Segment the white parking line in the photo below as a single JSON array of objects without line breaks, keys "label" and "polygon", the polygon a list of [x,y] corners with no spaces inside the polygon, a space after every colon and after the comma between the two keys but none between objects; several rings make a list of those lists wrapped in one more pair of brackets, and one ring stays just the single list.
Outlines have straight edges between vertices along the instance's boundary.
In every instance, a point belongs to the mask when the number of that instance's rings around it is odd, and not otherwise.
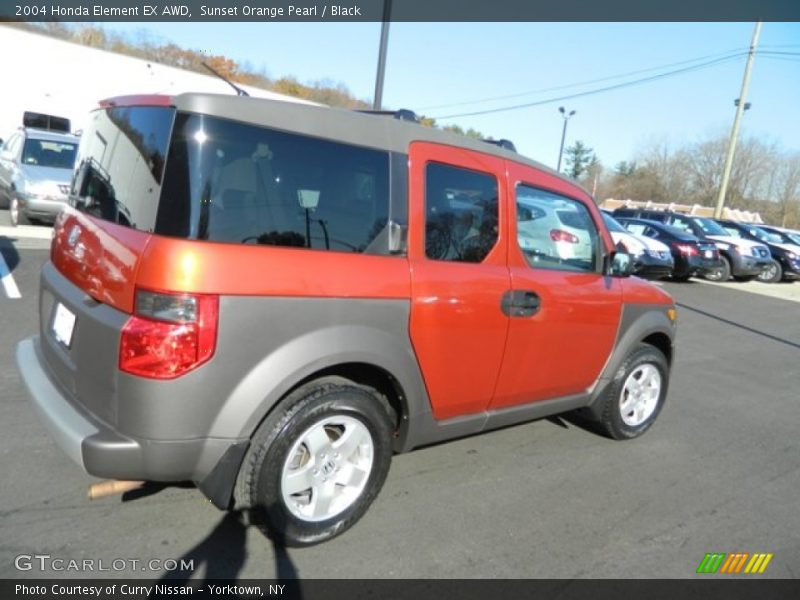
[{"label": "white parking line", "polygon": [[0,277],[7,296],[12,299],[16,299],[21,298],[21,294],[6,263],[2,253],[0,253]]}]

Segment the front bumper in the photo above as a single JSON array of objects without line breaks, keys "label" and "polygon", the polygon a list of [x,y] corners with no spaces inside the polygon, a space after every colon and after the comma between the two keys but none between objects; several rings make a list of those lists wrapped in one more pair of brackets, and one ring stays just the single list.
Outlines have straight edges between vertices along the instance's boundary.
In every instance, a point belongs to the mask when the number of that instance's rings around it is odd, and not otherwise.
[{"label": "front bumper", "polygon": [[674,268],[674,262],[671,255],[666,259],[652,256],[646,253],[644,253],[635,257],[634,273],[638,276],[645,278],[661,278],[670,276]]},{"label": "front bumper", "polygon": [[55,221],[59,213],[67,206],[68,200],[67,196],[61,197],[41,196],[21,193],[17,195],[20,205],[20,209],[27,217],[51,221]]},{"label": "front bumper", "polygon": [[104,478],[169,482],[190,480],[200,482],[210,475],[230,447],[240,444],[241,440],[200,438],[185,440],[155,440],[135,438],[122,434],[73,403],[49,376],[41,351],[39,337],[22,340],[17,346],[16,355],[17,366],[34,406],[56,442],[69,457],[91,475]]},{"label": "front bumper", "polygon": [[734,253],[731,256],[731,274],[736,277],[749,277],[758,275],[770,264],[771,258],[762,258]]}]

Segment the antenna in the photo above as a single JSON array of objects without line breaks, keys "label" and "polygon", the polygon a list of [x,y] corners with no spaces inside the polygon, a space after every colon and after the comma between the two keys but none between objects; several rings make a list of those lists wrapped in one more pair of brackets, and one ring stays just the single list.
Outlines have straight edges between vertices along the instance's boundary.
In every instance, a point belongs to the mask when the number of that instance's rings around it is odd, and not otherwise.
[{"label": "antenna", "polygon": [[238,96],[244,96],[249,97],[249,94],[243,89],[238,86],[222,75],[205,62],[200,63],[214,75],[222,80],[232,87],[236,92]]}]

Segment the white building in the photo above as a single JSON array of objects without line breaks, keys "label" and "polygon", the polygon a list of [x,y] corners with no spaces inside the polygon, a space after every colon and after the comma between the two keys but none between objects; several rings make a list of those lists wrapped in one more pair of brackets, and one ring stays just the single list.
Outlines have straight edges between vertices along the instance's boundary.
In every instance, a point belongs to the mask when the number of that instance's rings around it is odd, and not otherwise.
[{"label": "white building", "polygon": [[[6,57],[3,63],[3,82],[0,86],[0,138],[5,139],[22,124],[23,111],[40,112],[70,118],[73,131],[82,129],[88,113],[97,106],[99,100],[115,96],[131,94],[157,94],[174,95],[184,92],[204,92],[226,94],[235,94],[230,86],[218,78],[175,68],[132,57],[96,49],[7,26],[0,25],[0,56]],[[305,101],[249,86],[240,86],[252,96],[298,102]]]}]

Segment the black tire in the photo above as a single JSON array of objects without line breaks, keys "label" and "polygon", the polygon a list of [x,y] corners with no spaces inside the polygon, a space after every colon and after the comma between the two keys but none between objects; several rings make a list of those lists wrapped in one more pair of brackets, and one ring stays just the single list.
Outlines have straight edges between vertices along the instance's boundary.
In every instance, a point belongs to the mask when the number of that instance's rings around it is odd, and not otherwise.
[{"label": "black tire", "polygon": [[[391,409],[385,398],[370,388],[363,387],[341,378],[327,378],[305,386],[285,399],[258,428],[243,463],[237,483],[236,498],[238,507],[250,508],[253,522],[264,528],[271,538],[285,546],[307,546],[323,542],[343,533],[361,518],[381,489],[391,464],[393,423]],[[350,428],[350,435],[368,436],[372,446],[371,452],[365,452],[365,445],[360,442],[352,453],[360,463],[356,468],[348,457],[339,457],[336,434],[345,436]],[[303,475],[304,484],[311,486],[294,494],[284,493],[284,480],[293,473]],[[347,473],[366,471],[367,475],[356,484],[338,482]],[[321,430],[327,439],[327,450],[313,451],[311,446],[319,440]]]},{"label": "black tire", "polygon": [[[625,360],[604,392],[602,399],[602,415],[598,425],[602,432],[616,440],[632,439],[640,436],[651,427],[662,410],[667,391],[669,378],[669,365],[663,353],[651,345],[641,344]],[[626,385],[631,377],[636,380],[636,374],[652,373],[651,368],[658,372],[659,383],[653,406],[647,404],[647,416],[639,423],[630,423],[636,420],[635,409],[630,414],[630,407],[633,400]],[[623,411],[623,403],[627,408]]]},{"label": "black tire", "polygon": [[16,227],[19,225],[26,225],[30,223],[23,211],[17,198],[12,196],[9,206],[9,219],[12,227]]},{"label": "black tire", "polygon": [[717,268],[706,272],[703,276],[706,280],[714,282],[727,282],[731,275],[731,266],[729,261],[726,256],[721,256],[721,265]]},{"label": "black tire", "polygon": [[773,259],[757,277],[760,282],[767,283],[776,283],[781,281],[783,277],[783,269],[779,261]]}]

